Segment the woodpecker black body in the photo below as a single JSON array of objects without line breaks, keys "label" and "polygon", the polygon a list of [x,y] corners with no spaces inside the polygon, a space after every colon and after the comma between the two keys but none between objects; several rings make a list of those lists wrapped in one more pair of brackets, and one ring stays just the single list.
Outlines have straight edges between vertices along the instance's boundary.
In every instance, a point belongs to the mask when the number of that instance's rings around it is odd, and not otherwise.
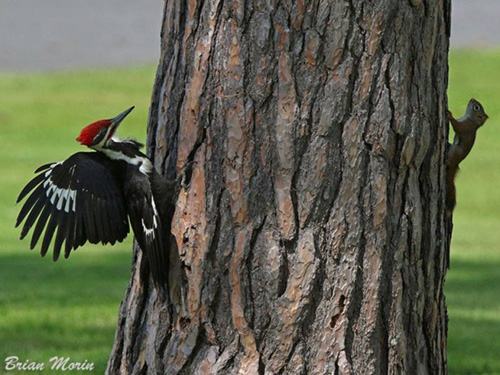
[{"label": "woodpecker black body", "polygon": [[17,203],[31,193],[21,209],[16,223],[16,227],[25,221],[21,233],[22,240],[34,225],[30,248],[34,248],[44,231],[40,254],[45,255],[54,236],[53,257],[54,261],[58,259],[63,247],[65,257],[88,241],[92,243],[114,244],[123,240],[129,232],[129,219],[138,244],[144,252],[152,273],[153,279],[157,285],[166,285],[168,278],[168,266],[171,222],[175,209],[175,203],[177,196],[177,182],[168,180],[156,172],[150,159],[140,151],[142,144],[129,140],[117,140],[112,137],[121,121],[132,111],[133,106],[113,119],[97,121],[84,128],[77,140],[97,152],[81,152],[74,154],[62,162],[47,164],[37,169],[37,176],[28,183],[19,195]]}]

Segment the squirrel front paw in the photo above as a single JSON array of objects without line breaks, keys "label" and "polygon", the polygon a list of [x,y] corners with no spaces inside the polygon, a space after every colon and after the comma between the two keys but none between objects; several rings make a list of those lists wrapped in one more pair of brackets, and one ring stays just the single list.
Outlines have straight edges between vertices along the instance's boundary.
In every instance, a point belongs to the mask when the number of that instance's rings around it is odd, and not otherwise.
[{"label": "squirrel front paw", "polygon": [[450,110],[446,109],[446,115],[449,121],[450,120],[453,118],[452,112]]}]

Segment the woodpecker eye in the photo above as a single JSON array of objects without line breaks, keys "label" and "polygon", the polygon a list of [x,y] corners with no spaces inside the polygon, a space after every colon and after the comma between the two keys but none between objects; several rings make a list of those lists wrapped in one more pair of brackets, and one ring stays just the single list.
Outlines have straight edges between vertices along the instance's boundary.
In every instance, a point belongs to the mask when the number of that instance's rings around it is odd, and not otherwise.
[{"label": "woodpecker eye", "polygon": [[99,130],[99,131],[94,138],[92,142],[92,146],[98,144],[103,140],[107,133],[107,128],[103,128]]},{"label": "woodpecker eye", "polygon": [[475,104],[473,108],[474,111],[479,111],[480,110],[480,106],[477,104]]}]

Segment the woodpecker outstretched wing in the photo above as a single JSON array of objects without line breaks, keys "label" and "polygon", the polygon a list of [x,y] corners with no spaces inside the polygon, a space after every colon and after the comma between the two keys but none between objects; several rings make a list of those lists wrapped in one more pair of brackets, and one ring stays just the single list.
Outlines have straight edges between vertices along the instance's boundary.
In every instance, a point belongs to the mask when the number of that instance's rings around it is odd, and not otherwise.
[{"label": "woodpecker outstretched wing", "polygon": [[164,251],[169,246],[164,243],[164,239],[162,229],[162,223],[155,200],[152,194],[151,182],[147,175],[141,172],[139,168],[128,169],[125,187],[125,199],[130,220],[136,240],[141,248],[145,252],[151,271],[154,280],[160,284],[167,282],[168,274],[168,254]]},{"label": "woodpecker outstretched wing", "polygon": [[117,176],[112,173],[117,169],[108,167],[113,162],[103,154],[95,152],[80,152],[71,156],[63,162],[47,164],[39,168],[34,172],[39,174],[28,183],[19,195],[17,202],[22,201],[31,191],[31,194],[25,202],[17,218],[16,227],[25,220],[21,235],[21,240],[27,235],[30,229],[34,225],[30,248],[35,247],[45,228],[41,249],[42,257],[46,254],[53,236],[57,227],[54,244],[53,259],[57,261],[64,241],[65,257],[69,256],[71,250],[75,250],[87,241],[94,243],[111,243],[120,242],[127,236],[129,229],[126,208],[124,202],[122,184]]}]

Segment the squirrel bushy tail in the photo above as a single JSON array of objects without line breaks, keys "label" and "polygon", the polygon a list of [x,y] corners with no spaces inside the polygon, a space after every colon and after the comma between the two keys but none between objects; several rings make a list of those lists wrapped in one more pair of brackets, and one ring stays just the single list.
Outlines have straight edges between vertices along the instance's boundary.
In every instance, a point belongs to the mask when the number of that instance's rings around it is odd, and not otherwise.
[{"label": "squirrel bushy tail", "polygon": [[459,170],[458,165],[451,165],[447,166],[446,173],[446,210],[448,215],[451,215],[455,207],[456,203],[456,197],[455,178]]}]

